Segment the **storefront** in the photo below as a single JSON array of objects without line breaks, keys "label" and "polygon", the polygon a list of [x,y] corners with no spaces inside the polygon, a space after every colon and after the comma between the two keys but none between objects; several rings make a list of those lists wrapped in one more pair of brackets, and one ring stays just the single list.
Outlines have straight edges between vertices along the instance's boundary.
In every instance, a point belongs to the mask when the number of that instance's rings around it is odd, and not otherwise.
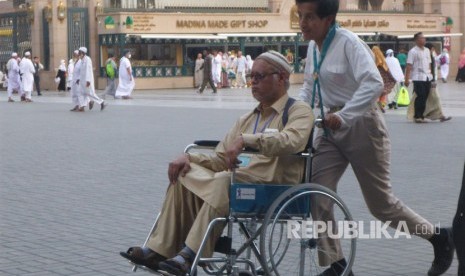
[{"label": "storefront", "polygon": [[[132,12],[107,13],[98,15],[99,59],[100,74],[99,87],[104,87],[104,63],[110,53],[118,57],[124,49],[130,49],[132,53],[132,61],[138,89],[192,87],[194,62],[198,53],[207,48],[233,54],[239,50],[254,58],[264,51],[272,49],[287,55],[295,73],[291,78],[293,82],[302,82],[303,60],[306,56],[307,44],[299,34],[298,18],[292,1],[286,1],[283,5],[280,13],[246,13],[242,14],[196,13],[154,13]],[[353,31],[369,44],[379,44],[383,49],[391,48],[397,50],[401,47],[409,49],[412,44],[411,35],[422,30],[426,34],[440,34],[429,39],[441,48],[443,40],[445,17],[438,15],[411,14],[407,17],[403,14],[387,14],[380,19],[369,14],[341,13],[338,17],[338,24]]]}]

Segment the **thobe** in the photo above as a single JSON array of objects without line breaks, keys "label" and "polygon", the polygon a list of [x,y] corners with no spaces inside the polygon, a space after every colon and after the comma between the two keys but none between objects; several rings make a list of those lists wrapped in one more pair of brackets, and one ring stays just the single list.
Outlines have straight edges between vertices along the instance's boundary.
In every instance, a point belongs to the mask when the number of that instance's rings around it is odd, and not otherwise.
[{"label": "thobe", "polygon": [[[103,104],[103,100],[101,99],[95,94],[94,79],[92,61],[86,54],[81,60],[81,64],[79,82],[79,87],[81,91],[80,107],[84,107],[87,105],[87,101],[84,97],[88,97],[99,104]],[[87,88],[87,82],[91,83]]]},{"label": "thobe", "polygon": [[[443,80],[447,80],[449,73],[449,69],[450,61],[449,54],[447,53],[442,53],[438,58],[437,64],[440,64],[440,66],[441,77]],[[441,65],[439,61],[442,55],[446,56],[445,57],[446,62],[443,65],[442,63]]]},{"label": "thobe", "polygon": [[212,61],[212,68],[213,80],[215,84],[216,85],[221,82],[221,70],[222,66],[221,65],[222,61],[222,57],[218,54],[217,54]]},{"label": "thobe", "polygon": [[[225,158],[225,152],[237,137],[242,134],[245,146],[257,149],[264,155],[251,155],[249,166],[238,168],[236,172],[236,181],[244,183],[293,184],[299,183],[302,179],[304,171],[304,160],[291,154],[303,151],[308,141],[314,118],[310,106],[300,101],[296,101],[289,110],[289,120],[286,126],[282,126],[282,115],[288,96],[284,95],[271,107],[264,109],[259,107],[240,118],[215,150],[213,155],[198,153],[190,154],[191,169],[185,177],[179,176],[177,184],[169,186],[157,227],[147,243],[148,247],[160,254],[169,258],[174,256],[182,248],[184,243],[197,253],[209,222],[214,218],[227,216],[229,212],[229,190],[231,178],[231,174],[227,169]],[[223,230],[219,225],[214,231],[207,243],[202,255],[207,257],[212,254],[215,242]],[[257,117],[259,121],[255,128]]]},{"label": "thobe", "polygon": [[14,90],[18,91],[19,93],[20,87],[19,66],[17,61],[16,58],[12,58],[8,61],[7,65],[8,75],[8,86],[7,90],[8,94],[8,97],[11,98]]},{"label": "thobe", "polygon": [[195,64],[195,69],[194,86],[196,87],[200,87],[203,81],[204,77],[204,73],[202,69],[201,69],[204,63],[204,59],[196,59]]},{"label": "thobe", "polygon": [[71,82],[71,90],[72,104],[75,106],[81,106],[81,101],[83,106],[87,105],[87,101],[86,98],[88,97],[84,97],[80,91],[80,85],[76,83],[79,80],[80,76],[81,61],[79,58],[77,61],[73,63],[72,68],[72,73],[70,77],[72,81]]},{"label": "thobe", "polygon": [[67,72],[67,87],[69,90],[72,86],[73,79],[74,67],[74,63],[75,63],[73,59],[71,59],[68,65]]},{"label": "thobe", "polygon": [[389,56],[387,57],[386,58],[386,63],[392,76],[396,81],[396,85],[394,86],[392,91],[388,94],[389,102],[389,103],[393,102],[397,102],[398,94],[400,90],[401,84],[402,83],[404,82],[405,78],[403,71],[398,60],[398,59],[393,56]]},{"label": "thobe", "polygon": [[27,99],[31,100],[31,96],[33,88],[34,82],[34,76],[35,70],[34,66],[32,62],[29,58],[24,57],[21,61],[19,67],[20,67],[20,71],[22,75],[22,88],[26,98]]},{"label": "thobe", "polygon": [[[135,85],[134,77],[132,77],[132,67],[130,62],[129,59],[124,56],[123,56],[120,61],[119,71],[119,82],[118,87],[115,94],[115,97],[121,97],[125,96],[130,97]],[[129,68],[130,74],[129,74],[127,70],[128,70]]]}]

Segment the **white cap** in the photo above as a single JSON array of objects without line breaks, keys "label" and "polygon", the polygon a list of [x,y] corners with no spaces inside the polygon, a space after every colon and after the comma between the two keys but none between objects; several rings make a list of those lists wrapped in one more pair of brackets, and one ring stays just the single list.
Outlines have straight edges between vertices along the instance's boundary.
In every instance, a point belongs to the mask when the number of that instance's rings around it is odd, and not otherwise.
[{"label": "white cap", "polygon": [[79,50],[75,50],[74,53],[74,54],[78,55],[79,54]]},{"label": "white cap", "polygon": [[386,51],[386,55],[389,55],[394,53],[395,52],[391,49],[389,49]]},{"label": "white cap", "polygon": [[26,56],[30,56],[31,54],[29,51],[25,52],[24,56],[25,55]]},{"label": "white cap", "polygon": [[259,55],[255,60],[262,59],[284,71],[288,72],[289,74],[293,71],[289,64],[286,58],[281,54],[280,53],[273,50],[271,50],[266,52]]},{"label": "white cap", "polygon": [[13,52],[11,56],[13,57],[17,57],[18,56],[16,52]]},{"label": "white cap", "polygon": [[81,47],[80,46],[79,51],[85,53],[86,55],[87,51],[87,48],[85,47]]}]

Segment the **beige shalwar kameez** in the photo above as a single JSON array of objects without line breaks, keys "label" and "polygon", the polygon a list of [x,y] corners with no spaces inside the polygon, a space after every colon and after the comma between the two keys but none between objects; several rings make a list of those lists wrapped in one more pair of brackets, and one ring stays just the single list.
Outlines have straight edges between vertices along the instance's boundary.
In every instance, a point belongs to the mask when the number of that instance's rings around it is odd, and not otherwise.
[{"label": "beige shalwar kameez", "polygon": [[[290,107],[286,127],[282,123],[283,111],[288,98],[287,94],[282,97],[269,108],[262,109],[258,107],[253,111],[241,117],[217,147],[214,154],[210,156],[205,154],[197,153],[190,154],[191,169],[186,176],[177,178],[179,183],[169,186],[156,229],[147,243],[148,247],[167,258],[173,257],[185,245],[197,252],[208,225],[211,220],[218,217],[227,216],[229,211],[229,200],[230,172],[226,170],[225,153],[235,139],[242,134],[245,146],[258,149],[263,155],[255,155],[251,157],[249,166],[238,168],[236,180],[243,183],[283,183],[296,184],[301,180],[304,172],[303,160],[289,155],[304,150],[308,140],[313,124],[313,114],[310,107],[305,103],[297,101]],[[210,239],[202,255],[211,256],[214,247],[214,243],[221,234],[223,227],[217,227]],[[256,126],[257,116],[259,120]]]}]

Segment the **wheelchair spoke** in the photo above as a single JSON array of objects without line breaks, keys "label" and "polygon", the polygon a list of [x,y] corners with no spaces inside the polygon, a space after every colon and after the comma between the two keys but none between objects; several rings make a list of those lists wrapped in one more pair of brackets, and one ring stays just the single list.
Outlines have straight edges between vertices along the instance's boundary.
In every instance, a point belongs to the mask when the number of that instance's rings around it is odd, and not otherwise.
[{"label": "wheelchair spoke", "polygon": [[[292,188],[280,196],[272,205],[265,217],[260,242],[261,257],[271,264],[266,268],[269,275],[317,275],[323,272],[332,263],[344,258],[349,262],[347,272],[353,263],[355,251],[355,238],[349,239],[333,239],[323,230],[314,235],[306,226],[322,222],[329,225],[333,222],[351,220],[351,216],[346,207],[336,194],[319,185],[311,184],[302,184],[303,187]],[[337,227],[334,227],[334,233],[337,233]]]}]

